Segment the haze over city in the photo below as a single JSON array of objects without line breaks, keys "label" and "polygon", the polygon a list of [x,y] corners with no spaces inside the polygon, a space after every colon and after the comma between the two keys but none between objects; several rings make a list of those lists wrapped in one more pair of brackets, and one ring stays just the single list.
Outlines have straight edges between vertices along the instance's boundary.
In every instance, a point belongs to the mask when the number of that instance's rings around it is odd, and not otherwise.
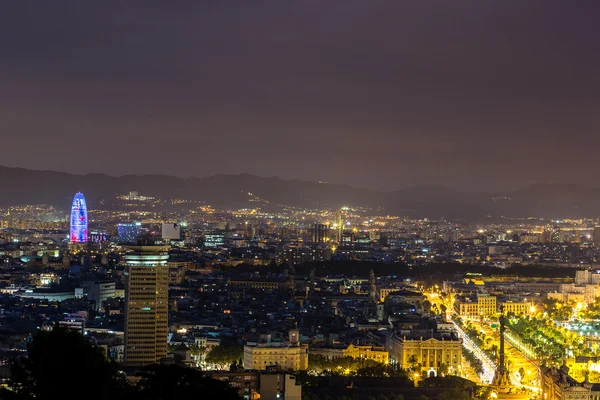
[{"label": "haze over city", "polygon": [[380,190],[392,190],[420,184],[439,184],[469,192],[515,190],[531,184],[549,182],[576,183],[594,186],[600,170],[595,160],[599,141],[597,112],[600,62],[595,25],[600,9],[597,1],[578,1],[576,7],[563,1],[381,1],[347,0],[343,1],[113,2],[10,2],[0,7],[0,92],[2,145],[12,151],[4,152],[1,165],[81,173],[96,172],[114,175],[160,173],[184,177],[243,173],[337,183]]},{"label": "haze over city", "polygon": [[22,0],[0,3],[0,400],[154,400],[177,399],[275,400],[600,400],[600,165],[597,160],[600,94],[599,1],[518,0],[407,0],[55,1]]}]

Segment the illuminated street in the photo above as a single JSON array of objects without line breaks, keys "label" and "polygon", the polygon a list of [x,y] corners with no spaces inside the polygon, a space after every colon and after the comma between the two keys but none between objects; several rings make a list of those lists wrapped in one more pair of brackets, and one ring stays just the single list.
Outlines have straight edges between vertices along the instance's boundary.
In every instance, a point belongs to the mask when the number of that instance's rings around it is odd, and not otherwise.
[{"label": "illuminated street", "polygon": [[[519,398],[528,399],[533,397],[539,390],[539,374],[537,366],[530,360],[523,355],[518,349],[506,343],[505,346],[505,353],[506,361],[510,374],[510,379],[512,386],[510,396],[499,393],[497,398]],[[482,362],[484,369],[483,379],[484,383],[488,383],[492,381],[496,367],[483,350],[478,347],[455,322],[456,328],[464,339],[464,343],[465,347],[474,353]],[[477,321],[472,323],[476,325],[486,336],[492,339],[490,345],[499,345],[499,335],[497,330],[491,328],[489,321],[481,323]],[[521,376],[521,371],[524,376]]]}]

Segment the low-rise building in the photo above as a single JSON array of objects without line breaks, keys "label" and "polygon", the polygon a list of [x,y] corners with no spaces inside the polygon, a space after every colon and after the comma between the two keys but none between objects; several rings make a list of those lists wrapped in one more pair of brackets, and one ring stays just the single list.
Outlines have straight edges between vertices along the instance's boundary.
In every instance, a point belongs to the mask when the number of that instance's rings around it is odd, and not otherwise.
[{"label": "low-rise building", "polygon": [[424,332],[412,332],[407,335],[396,332],[386,337],[386,350],[389,352],[392,362],[397,364],[403,368],[409,368],[413,364],[421,364],[423,369],[430,375],[437,376],[438,369],[444,364],[451,370],[460,370],[462,363],[462,341],[454,334],[442,334],[438,332],[433,332],[428,336],[423,335]]},{"label": "low-rise building", "polygon": [[382,303],[384,303],[386,298],[389,294],[400,290],[397,288],[379,288],[379,301]]},{"label": "low-rise building", "polygon": [[573,283],[568,284],[561,284],[559,290],[556,292],[548,293],[548,298],[565,302],[570,301],[585,304],[592,304],[600,294],[600,285],[596,284],[582,284],[580,285]]},{"label": "low-rise building", "polygon": [[285,283],[279,281],[261,280],[230,280],[228,285],[232,288],[249,288],[257,290],[276,290]]},{"label": "low-rise building", "polygon": [[600,400],[600,385],[587,382],[579,383],[569,375],[569,368],[565,366],[558,368],[541,367],[542,394],[541,398],[549,400],[566,400],[570,399],[587,400]]},{"label": "low-rise building", "polygon": [[212,374],[212,378],[226,382],[232,387],[237,390],[241,398],[245,400],[256,400],[261,398],[260,391],[260,372],[252,371],[239,371],[235,372],[220,372]]},{"label": "low-rise building", "polygon": [[316,262],[320,261],[321,262],[330,260],[332,256],[331,251],[328,247],[324,247],[318,246],[314,247],[300,246],[287,246],[277,250],[277,262],[292,265],[300,265],[305,263]]},{"label": "low-rise building", "polygon": [[88,300],[94,302],[95,309],[101,309],[103,302],[110,298],[116,297],[116,285],[114,281],[84,281],[83,284],[83,290],[84,296],[86,296]]},{"label": "low-rise building", "polygon": [[529,313],[533,304],[529,301],[521,300],[506,300],[502,301],[498,301],[498,312],[502,311],[505,313],[511,313],[517,315],[524,315]]},{"label": "low-rise building", "polygon": [[351,344],[346,347],[313,347],[309,348],[309,354],[322,356],[330,360],[336,358],[347,357],[367,359],[385,364],[389,363],[389,354],[385,348],[386,347],[367,346],[355,345]]},{"label": "low-rise building", "polygon": [[178,267],[169,267],[169,285],[172,286],[178,286],[183,284],[185,280],[185,271],[186,271],[185,267],[181,266],[176,266]]},{"label": "low-rise building", "polygon": [[237,390],[241,398],[245,400],[256,400],[260,399],[275,400],[301,400],[302,385],[298,384],[294,375],[283,373],[279,371],[269,371],[265,373],[253,371],[245,371],[241,371],[212,373],[212,378],[229,383],[229,385]]},{"label": "low-rise building", "polygon": [[480,293],[475,296],[471,297],[460,296],[456,298],[454,303],[455,311],[461,318],[470,318],[491,317],[497,313],[496,297],[488,294]]},{"label": "low-rise building", "polygon": [[302,345],[299,342],[297,330],[290,330],[289,335],[289,340],[282,342],[260,342],[252,344],[246,344],[244,347],[244,354],[243,365],[245,369],[263,371],[270,367],[276,366],[286,371],[293,371],[306,370],[308,367],[308,346]]},{"label": "low-rise building", "polygon": [[277,373],[260,374],[260,398],[266,400],[274,399],[275,400],[281,399],[286,400],[301,400],[302,396],[302,386],[298,384],[294,375]]},{"label": "low-rise building", "polygon": [[372,360],[381,363],[387,364],[389,361],[389,353],[385,349],[385,347],[367,346],[363,346],[350,344],[343,352],[344,356],[347,356],[355,358],[362,358]]},{"label": "low-rise building", "polygon": [[485,317],[493,316],[497,311],[496,296],[492,296],[487,294],[477,294],[477,301],[479,308],[479,313]]}]

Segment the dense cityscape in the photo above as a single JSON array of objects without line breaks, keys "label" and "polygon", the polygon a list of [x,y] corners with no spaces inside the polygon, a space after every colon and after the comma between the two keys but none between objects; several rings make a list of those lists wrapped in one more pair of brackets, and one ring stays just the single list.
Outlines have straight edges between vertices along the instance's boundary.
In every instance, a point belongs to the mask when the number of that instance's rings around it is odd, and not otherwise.
[{"label": "dense cityscape", "polygon": [[465,398],[562,398],[572,390],[593,399],[600,395],[600,298],[600,222],[596,219],[548,221],[529,219],[489,225],[377,215],[349,207],[333,210],[293,210],[272,214],[256,209],[220,210],[207,205],[189,204],[180,211],[148,211],[155,198],[133,191],[117,196],[126,203],[121,210],[91,209],[83,193],[75,193],[69,210],[41,204],[9,206],[0,210],[1,303],[0,324],[5,383],[10,387],[10,372],[16,358],[34,343],[39,333],[62,329],[77,332],[97,347],[134,383],[145,367],[157,364],[177,366],[201,371],[207,377],[229,383],[243,399],[399,398],[442,399],[467,393]]},{"label": "dense cityscape", "polygon": [[0,400],[600,400],[600,117],[599,1],[399,0],[56,1],[0,1]]}]

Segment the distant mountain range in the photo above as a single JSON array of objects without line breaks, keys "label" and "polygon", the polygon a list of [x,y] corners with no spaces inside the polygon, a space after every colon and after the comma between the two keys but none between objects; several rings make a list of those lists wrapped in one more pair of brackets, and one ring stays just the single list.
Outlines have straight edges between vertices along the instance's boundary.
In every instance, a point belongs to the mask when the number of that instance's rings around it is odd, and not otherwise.
[{"label": "distant mountain range", "polygon": [[[117,195],[135,191],[142,195],[166,200],[179,199],[198,201],[217,208],[231,209],[260,207],[267,210],[275,210],[287,207],[318,209],[333,209],[345,206],[364,208],[372,214],[387,215],[400,215],[438,219],[442,217],[451,220],[462,219],[476,221],[491,219],[535,217],[546,218],[571,218],[596,217],[600,215],[600,190],[572,184],[537,184],[513,192],[472,194],[455,191],[442,186],[419,186],[388,192],[360,189],[348,186],[297,180],[287,180],[275,177],[266,178],[247,174],[233,175],[217,175],[205,178],[191,178],[185,179],[162,175],[129,175],[114,177],[102,174],[75,175],[61,172],[32,170],[0,166],[0,205],[33,204],[50,204],[63,209],[68,209],[74,192],[80,191],[85,194],[89,208],[119,209],[124,205],[116,199]],[[168,203],[164,207],[176,207]]]}]

